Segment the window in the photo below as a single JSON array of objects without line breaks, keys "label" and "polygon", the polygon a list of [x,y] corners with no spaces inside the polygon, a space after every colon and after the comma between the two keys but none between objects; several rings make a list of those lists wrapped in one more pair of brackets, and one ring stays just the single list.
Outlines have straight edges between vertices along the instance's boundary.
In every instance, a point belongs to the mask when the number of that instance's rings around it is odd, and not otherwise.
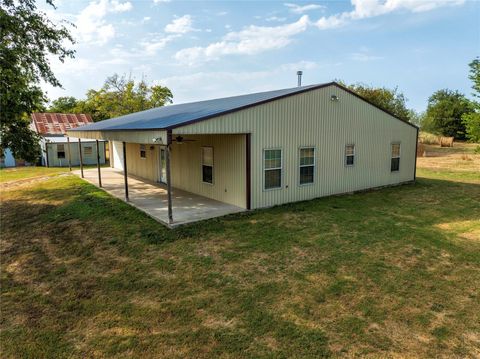
[{"label": "window", "polygon": [[64,144],[57,144],[57,158],[60,159],[65,159],[65,151]]},{"label": "window", "polygon": [[145,159],[146,157],[146,145],[142,144],[140,146],[140,158],[141,158]]},{"label": "window", "polygon": [[352,166],[354,165],[355,149],[355,145],[350,144],[345,146],[345,165],[348,166]]},{"label": "window", "polygon": [[300,185],[309,184],[314,183],[315,154],[315,149],[312,147],[300,148]]},{"label": "window", "polygon": [[202,147],[202,181],[205,183],[213,184],[213,167],[214,163],[213,152],[213,147]]},{"label": "window", "polygon": [[399,143],[395,143],[391,145],[391,170],[392,172],[397,171],[399,171],[400,157],[400,145]]},{"label": "window", "polygon": [[87,155],[92,155],[93,151],[92,146],[85,146],[84,149],[84,154]]},{"label": "window", "polygon": [[264,150],[264,189],[268,190],[269,189],[281,188],[282,184],[281,178],[282,176],[282,149],[270,149],[268,150]]}]

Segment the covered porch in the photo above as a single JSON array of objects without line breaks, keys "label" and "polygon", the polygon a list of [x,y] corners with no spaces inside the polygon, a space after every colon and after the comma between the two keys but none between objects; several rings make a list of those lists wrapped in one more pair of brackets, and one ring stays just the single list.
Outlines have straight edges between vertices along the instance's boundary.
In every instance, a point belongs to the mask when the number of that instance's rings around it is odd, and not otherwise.
[{"label": "covered porch", "polygon": [[[127,203],[146,213],[156,220],[170,227],[181,225],[207,219],[244,211],[244,208],[239,207],[192,193],[175,188],[171,189],[173,221],[169,221],[168,206],[168,197],[167,186],[163,184],[151,182],[132,175],[128,175],[128,183],[129,199]],[[113,168],[107,168],[103,167],[101,170],[101,188],[112,195],[120,199],[125,200],[125,188],[124,175],[123,171]],[[99,185],[98,169],[83,169],[84,179],[97,186]],[[74,171],[75,174],[81,176],[81,171]]]}]

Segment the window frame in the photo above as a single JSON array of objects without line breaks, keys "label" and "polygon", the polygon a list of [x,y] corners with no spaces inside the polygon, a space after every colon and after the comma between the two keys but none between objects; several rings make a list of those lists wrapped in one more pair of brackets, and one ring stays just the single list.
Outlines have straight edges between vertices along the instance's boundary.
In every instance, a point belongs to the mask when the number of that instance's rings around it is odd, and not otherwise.
[{"label": "window frame", "polygon": [[[346,143],[344,149],[344,163],[345,167],[354,167],[356,162],[356,145],[353,143]],[[347,147],[348,147],[351,146],[353,147],[353,154],[351,155],[347,155]],[[353,157],[353,162],[352,164],[348,164],[347,159],[347,157],[351,157],[349,156]]]},{"label": "window frame", "polygon": [[[316,147],[314,146],[300,146],[298,149],[298,174],[299,176],[298,181],[298,185],[303,187],[304,186],[309,186],[315,184],[316,176],[316,163],[317,165],[316,156]],[[311,165],[301,165],[301,150],[303,149],[313,149],[313,164]],[[313,167],[313,178],[312,182],[305,183],[301,184],[301,168],[304,167]]]},{"label": "window frame", "polygon": [[[93,146],[84,146],[83,149],[83,154],[86,156],[92,156],[93,154]],[[87,153],[86,149],[89,148],[90,153]]]},{"label": "window frame", "polygon": [[[140,159],[145,160],[146,160],[147,156],[147,149],[146,144],[140,144],[139,147],[139,153]],[[142,156],[142,151],[144,154],[144,156]],[[143,150],[142,148],[143,146]]]},{"label": "window frame", "polygon": [[[271,191],[280,190],[283,188],[284,180],[284,162],[283,149],[280,147],[274,147],[270,148],[264,148],[262,151],[262,172],[263,191]],[[266,169],[265,166],[265,155],[266,151],[271,151],[273,150],[280,150],[280,167]],[[266,185],[265,180],[265,172],[271,170],[280,170],[280,184],[278,187],[266,188],[265,185]]]},{"label": "window frame", "polygon": [[[399,141],[395,142],[391,142],[390,147],[390,172],[400,172],[400,168],[401,150],[401,142]],[[392,162],[394,159],[398,159],[398,168],[395,170],[392,169]],[[394,157],[393,154],[393,147],[394,145],[398,145],[399,149],[398,150],[398,156]]]},{"label": "window frame", "polygon": [[[65,159],[66,157],[65,144],[57,144],[56,149],[57,159]],[[63,157],[61,157],[60,158],[59,153],[63,153]],[[62,149],[60,152],[59,147],[60,145]]]},{"label": "window frame", "polygon": [[[201,146],[201,158],[200,162],[201,166],[200,165],[201,171],[201,180],[203,184],[211,185],[213,186],[215,182],[215,161],[214,146]],[[204,148],[211,148],[212,152],[212,163],[213,164],[209,165],[204,164],[204,160],[203,151]],[[205,166],[213,168],[212,169],[212,182],[208,182],[204,181],[203,170],[204,165]]]}]

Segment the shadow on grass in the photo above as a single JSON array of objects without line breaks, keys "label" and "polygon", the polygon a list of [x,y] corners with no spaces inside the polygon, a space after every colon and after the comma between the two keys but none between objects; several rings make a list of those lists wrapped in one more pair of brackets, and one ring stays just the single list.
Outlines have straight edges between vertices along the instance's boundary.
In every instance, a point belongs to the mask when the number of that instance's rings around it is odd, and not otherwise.
[{"label": "shadow on grass", "polygon": [[[453,300],[471,295],[472,304],[477,297],[449,279],[454,271],[467,287],[476,279],[470,275],[479,266],[479,252],[471,249],[479,244],[455,242],[457,231],[453,226],[450,233],[438,225],[478,221],[480,189],[478,185],[440,180],[421,180],[416,184],[351,195],[324,198],[210,220],[169,230],[146,215],[92,185],[73,177],[51,180],[34,188],[5,196],[2,206],[2,290],[5,305],[2,315],[2,338],[7,355],[31,357],[66,357],[73,351],[85,356],[101,353],[113,356],[130,353],[155,355],[155,349],[181,347],[192,357],[201,346],[204,356],[232,355],[283,357],[294,356],[315,357],[328,356],[331,341],[372,348],[380,354],[396,343],[387,336],[368,332],[368,325],[386,320],[416,323],[412,308],[422,307],[426,314],[421,319],[429,329],[435,311],[452,310],[462,302]],[[468,323],[472,306],[458,312],[455,325],[432,331],[439,340],[449,340],[463,329],[459,323]],[[312,275],[326,277],[323,287],[308,278]],[[385,298],[396,298],[395,307],[385,307]],[[214,244],[220,247],[216,256],[208,248]],[[448,250],[449,260],[442,259],[443,250]],[[227,324],[213,328],[220,318]],[[341,302],[344,312],[334,310]],[[171,257],[162,257],[165,250]],[[311,327],[300,323],[315,323]]]}]

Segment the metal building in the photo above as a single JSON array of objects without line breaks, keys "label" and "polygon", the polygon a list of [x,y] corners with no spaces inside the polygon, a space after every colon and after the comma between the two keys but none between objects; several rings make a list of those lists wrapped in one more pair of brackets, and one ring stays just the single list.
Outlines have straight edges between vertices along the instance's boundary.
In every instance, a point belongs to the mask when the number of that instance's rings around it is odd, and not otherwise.
[{"label": "metal building", "polygon": [[331,195],[402,183],[415,180],[416,152],[418,128],[375,106],[343,86],[333,82],[329,83],[156,108],[68,130],[69,135],[85,138],[107,140],[111,142],[113,167],[125,175],[125,196],[129,199],[127,173],[145,181],[158,183],[165,188],[166,198],[162,205],[168,209],[168,217],[158,217],[164,222],[175,224],[175,197],[172,201],[172,192],[183,191],[243,209],[254,209]]},{"label": "metal building", "polygon": [[[90,115],[82,114],[44,113],[32,113],[30,128],[40,135],[41,159],[42,166],[53,167],[79,166],[80,162],[80,147],[83,159],[83,164],[89,165],[93,165],[97,163],[97,149],[96,142],[88,139],[80,139],[76,137],[70,137],[66,135],[67,130],[80,126],[93,123],[92,119]],[[105,141],[99,141],[99,148],[98,148],[101,164],[104,164],[106,159],[106,152]]]}]

